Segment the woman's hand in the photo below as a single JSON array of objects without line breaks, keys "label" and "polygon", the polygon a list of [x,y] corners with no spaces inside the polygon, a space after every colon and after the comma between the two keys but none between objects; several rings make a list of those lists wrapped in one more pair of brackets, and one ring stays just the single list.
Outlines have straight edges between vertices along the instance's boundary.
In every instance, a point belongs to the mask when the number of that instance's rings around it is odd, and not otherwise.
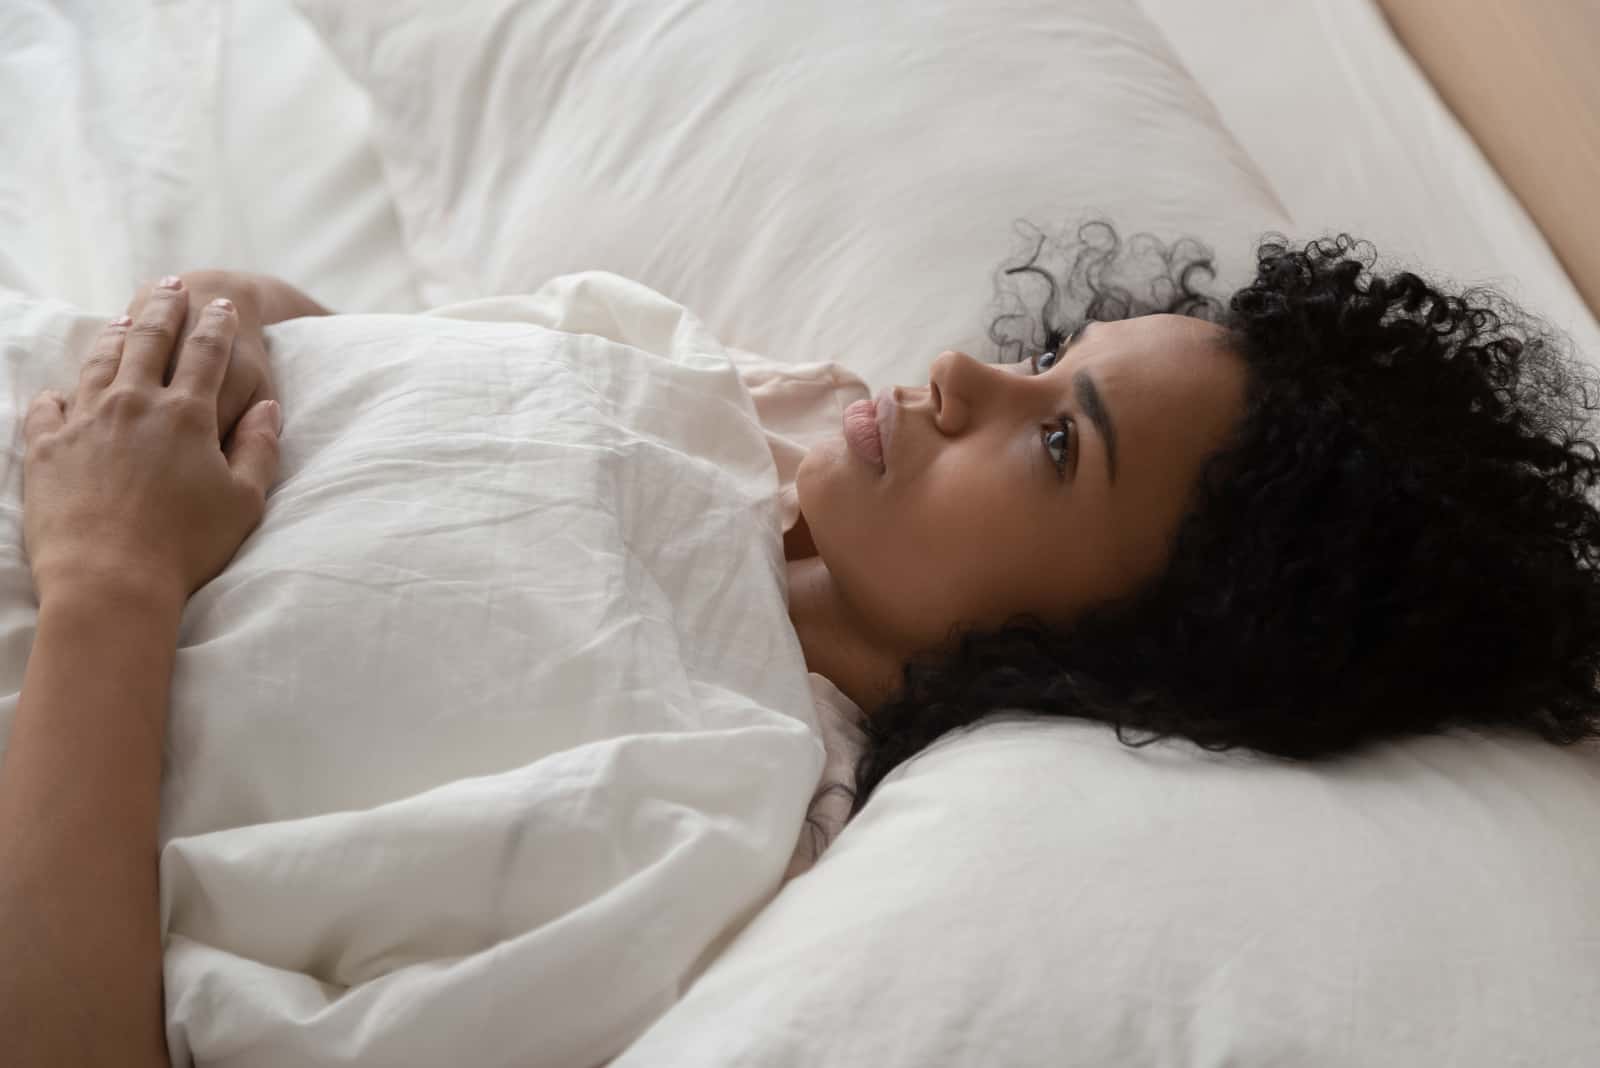
[{"label": "woman's hand", "polygon": [[[244,272],[220,270],[197,270],[181,275],[184,287],[190,294],[188,312],[178,337],[186,338],[200,322],[203,310],[216,298],[228,299],[234,304],[237,322],[232,355],[217,399],[218,442],[224,441],[245,412],[259,401],[279,399],[263,334],[263,295],[260,283],[276,281]],[[149,283],[138,290],[128,304],[125,314],[137,320],[158,286]],[[171,382],[173,368],[169,366],[164,370],[163,383]]]},{"label": "woman's hand", "polygon": [[[75,583],[183,600],[220,572],[264,515],[265,494],[277,476],[279,419],[274,403],[259,402],[239,420],[226,453],[219,446],[218,405],[239,323],[237,310],[228,301],[193,309],[194,330],[179,347],[177,340],[190,312],[190,293],[181,288],[156,287],[134,321],[114,320],[98,338],[71,400],[47,389],[32,400],[24,422],[24,540],[40,602]],[[176,348],[169,385],[163,381]]]}]

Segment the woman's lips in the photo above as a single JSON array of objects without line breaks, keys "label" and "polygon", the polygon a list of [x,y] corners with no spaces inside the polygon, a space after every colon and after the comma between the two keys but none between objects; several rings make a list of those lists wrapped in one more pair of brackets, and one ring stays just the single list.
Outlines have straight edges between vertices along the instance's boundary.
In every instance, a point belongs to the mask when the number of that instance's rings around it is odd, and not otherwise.
[{"label": "woman's lips", "polygon": [[895,387],[887,387],[879,392],[875,400],[875,413],[880,442],[880,450],[884,458],[885,471],[888,445],[894,436],[899,407]]},{"label": "woman's lips", "polygon": [[882,394],[876,399],[864,399],[852,403],[843,411],[843,427],[845,440],[853,453],[881,470],[885,470],[883,440],[879,427],[878,416]]}]

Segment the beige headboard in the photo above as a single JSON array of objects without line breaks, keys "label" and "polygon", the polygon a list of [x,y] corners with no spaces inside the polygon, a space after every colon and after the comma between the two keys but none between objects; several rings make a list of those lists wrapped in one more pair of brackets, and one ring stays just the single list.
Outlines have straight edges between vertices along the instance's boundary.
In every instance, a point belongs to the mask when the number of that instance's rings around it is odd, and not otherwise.
[{"label": "beige headboard", "polygon": [[1600,318],[1600,0],[1377,0],[1392,29],[1536,223],[1593,313]]}]

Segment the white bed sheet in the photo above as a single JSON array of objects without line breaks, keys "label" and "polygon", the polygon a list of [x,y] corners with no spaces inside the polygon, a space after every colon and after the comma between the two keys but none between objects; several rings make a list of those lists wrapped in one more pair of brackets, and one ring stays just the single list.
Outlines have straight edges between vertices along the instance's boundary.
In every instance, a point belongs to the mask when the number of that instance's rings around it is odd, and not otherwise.
[{"label": "white bed sheet", "polygon": [[[342,1066],[552,1068],[601,1064],[670,1007],[698,965],[778,889],[825,759],[801,645],[786,614],[777,474],[758,408],[724,346],[683,306],[617,275],[589,272],[552,279],[536,293],[402,315],[315,316],[268,326],[285,414],[279,469],[262,518],[221,573],[189,598],[178,630],[163,754],[159,856],[168,1052],[173,1064],[223,1068]],[[21,413],[41,387],[67,387],[102,321],[60,301],[0,296],[0,726],[0,757],[9,739],[40,611],[22,545]]]},{"label": "white bed sheet", "polygon": [[[216,188],[228,201],[228,219],[236,225],[216,259],[219,266],[237,265],[284,277],[336,311],[403,312],[423,310],[415,272],[402,241],[398,216],[367,133],[370,108],[365,94],[345,76],[314,32],[286,0],[225,0],[219,3],[217,105],[221,179]],[[188,249],[195,257],[206,258],[206,249]]]},{"label": "white bed sheet", "polygon": [[287,0],[174,0],[134,3],[9,0],[0,5],[0,240],[0,284],[31,296],[61,298],[98,315],[119,312],[138,284],[169,273],[217,265],[280,275],[340,311],[402,312],[422,309],[391,199],[367,135],[367,98],[343,74]]}]

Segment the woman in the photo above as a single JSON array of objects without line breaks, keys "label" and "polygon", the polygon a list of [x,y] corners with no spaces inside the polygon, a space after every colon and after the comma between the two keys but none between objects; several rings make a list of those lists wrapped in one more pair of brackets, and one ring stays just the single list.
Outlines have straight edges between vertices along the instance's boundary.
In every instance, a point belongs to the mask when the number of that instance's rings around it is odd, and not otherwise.
[{"label": "woman", "polygon": [[[998,365],[942,353],[924,390],[897,389],[883,475],[824,447],[807,456],[797,478],[804,523],[821,559],[790,563],[791,611],[809,664],[862,707],[859,738],[839,740],[855,771],[823,782],[811,828],[820,842],[857,814],[885,775],[940,737],[1000,709],[1106,722],[1132,747],[1176,735],[1215,751],[1240,746],[1292,760],[1334,756],[1376,740],[1459,727],[1525,728],[1560,746],[1599,736],[1600,588],[1594,573],[1600,518],[1587,494],[1600,476],[1600,450],[1584,434],[1593,372],[1566,356],[1551,330],[1490,289],[1447,294],[1411,272],[1373,273],[1374,250],[1344,234],[1294,250],[1274,235],[1258,245],[1256,278],[1223,303],[1196,290],[1195,276],[1212,269],[1206,250],[1144,245],[1158,264],[1145,297],[1111,280],[1141,243],[1122,244],[1109,224],[1092,221],[1052,248],[1063,267],[1041,266],[1046,240],[1001,274],[1040,280],[1043,305],[998,317],[989,332],[1003,354]],[[1038,458],[1063,467],[1059,485],[1039,473]]]},{"label": "woman", "polygon": [[[1584,493],[1600,475],[1600,450],[1579,434],[1589,397],[1549,333],[1489,290],[1448,296],[1407,271],[1373,276],[1364,248],[1344,235],[1295,250],[1273,237],[1259,245],[1256,278],[1224,304],[1194,289],[1210,258],[1154,246],[1163,264],[1146,298],[1112,281],[1125,249],[1107,224],[1090,223],[1061,245],[1062,271],[1040,265],[1045,242],[1001,277],[1041,280],[1047,296],[1036,312],[996,318],[997,364],[941,353],[924,388],[891,390],[871,430],[810,451],[794,477],[801,517],[786,537],[792,616],[809,668],[831,680],[862,716],[856,774],[824,787],[861,808],[887,773],[943,735],[1005,707],[1092,720],[1160,736],[1305,760],[1347,751],[1372,740],[1457,726],[1526,728],[1559,745],[1600,735],[1594,703],[1600,636],[1593,565],[1600,518]],[[259,325],[325,309],[273,280],[206,271],[134,301],[138,325],[109,328],[70,405],[46,393],[26,421],[25,533],[41,604],[39,628],[0,785],[1,959],[28,962],[0,981],[0,1028],[24,1036],[24,1057],[164,1063],[154,844],[162,725],[178,615],[187,596],[219,571],[257,520],[277,463],[273,427],[254,398],[271,395]],[[165,370],[187,314],[194,330]],[[231,311],[205,303],[217,291],[234,299]]]}]

